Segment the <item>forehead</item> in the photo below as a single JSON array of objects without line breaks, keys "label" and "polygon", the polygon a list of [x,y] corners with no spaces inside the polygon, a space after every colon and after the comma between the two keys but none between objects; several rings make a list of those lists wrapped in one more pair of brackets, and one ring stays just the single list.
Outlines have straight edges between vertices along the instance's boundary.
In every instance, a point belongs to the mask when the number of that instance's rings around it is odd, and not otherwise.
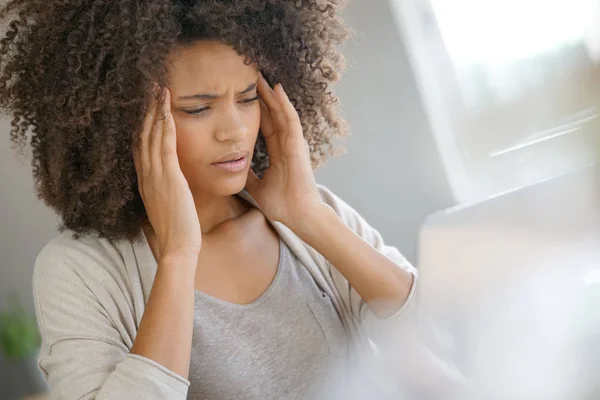
[{"label": "forehead", "polygon": [[195,89],[206,91],[216,91],[221,92],[230,88],[243,90],[257,78],[257,70],[254,64],[248,65],[244,63],[245,57],[237,54],[233,48],[220,42],[212,41],[201,41],[192,45],[177,49],[170,58],[169,71],[169,83],[171,90],[179,93]]}]

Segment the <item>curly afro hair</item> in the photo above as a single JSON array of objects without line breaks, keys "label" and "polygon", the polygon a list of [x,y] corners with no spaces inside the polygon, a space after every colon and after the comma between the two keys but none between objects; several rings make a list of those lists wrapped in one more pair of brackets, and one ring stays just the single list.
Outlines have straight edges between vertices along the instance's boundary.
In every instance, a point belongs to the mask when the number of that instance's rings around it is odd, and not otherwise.
[{"label": "curly afro hair", "polygon": [[[167,77],[167,56],[178,46],[190,45],[199,40],[219,40],[230,45],[249,62],[255,62],[270,83],[282,82],[299,114],[315,168],[334,151],[334,139],[347,133],[346,123],[337,114],[338,98],[329,90],[344,68],[344,59],[338,48],[348,36],[348,30],[339,14],[346,0],[10,0],[0,10],[0,21],[6,24],[6,33],[0,41],[0,107],[12,118],[10,134],[13,144],[21,150],[31,144],[33,173],[38,196],[62,217],[61,230],[70,229],[77,235],[94,232],[110,240],[139,238],[141,227],[149,221],[137,187],[132,149],[137,143],[152,96],[154,81],[164,88]],[[269,164],[263,137],[259,134],[251,168],[260,176]]]}]

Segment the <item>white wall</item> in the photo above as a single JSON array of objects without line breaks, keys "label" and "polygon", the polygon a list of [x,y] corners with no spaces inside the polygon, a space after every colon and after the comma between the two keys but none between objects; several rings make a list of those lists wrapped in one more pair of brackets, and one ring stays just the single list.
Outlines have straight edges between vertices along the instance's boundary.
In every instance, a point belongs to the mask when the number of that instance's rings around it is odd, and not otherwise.
[{"label": "white wall", "polygon": [[[29,160],[21,161],[16,157],[11,149],[8,134],[10,126],[6,120],[1,120],[0,125],[0,211],[0,310],[5,304],[8,296],[14,293],[18,294],[26,307],[33,311],[31,288],[31,279],[34,261],[38,253],[46,242],[50,240],[56,233],[58,222],[53,213],[38,201],[34,193]],[[10,363],[3,359],[0,353],[0,399],[17,398],[21,393],[21,376]]]},{"label": "white wall", "polygon": [[56,232],[58,221],[52,212],[43,205],[35,196],[29,158],[25,160],[19,159],[11,148],[8,136],[9,123],[3,119],[0,123],[0,130],[2,137],[0,144],[0,280],[0,305],[6,300],[6,295],[15,292],[19,292],[26,303],[30,307],[31,288],[30,287],[33,264],[38,253],[42,247]]},{"label": "white wall", "polygon": [[417,233],[420,225],[427,214],[453,204],[453,199],[419,95],[399,29],[395,24],[388,0],[361,1],[355,0],[349,2],[345,20],[358,31],[357,40],[348,42],[346,50],[349,68],[338,90],[342,100],[343,112],[351,127],[352,135],[347,141],[347,155],[332,160],[317,175],[319,182],[326,185],[354,207],[376,228],[380,230],[386,240],[399,248],[411,261],[415,261]]}]

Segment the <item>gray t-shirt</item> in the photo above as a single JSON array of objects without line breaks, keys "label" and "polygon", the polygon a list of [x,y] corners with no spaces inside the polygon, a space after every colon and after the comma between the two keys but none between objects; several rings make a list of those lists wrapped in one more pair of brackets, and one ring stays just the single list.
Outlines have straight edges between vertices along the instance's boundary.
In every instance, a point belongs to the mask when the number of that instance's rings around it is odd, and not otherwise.
[{"label": "gray t-shirt", "polygon": [[223,301],[196,291],[193,341],[189,379],[188,399],[208,400],[281,399],[318,399],[323,395],[324,386],[343,364],[348,344],[343,325],[329,298],[316,284],[309,272],[296,258],[284,243],[280,240],[280,256],[275,278],[266,291],[255,301],[244,306]]}]

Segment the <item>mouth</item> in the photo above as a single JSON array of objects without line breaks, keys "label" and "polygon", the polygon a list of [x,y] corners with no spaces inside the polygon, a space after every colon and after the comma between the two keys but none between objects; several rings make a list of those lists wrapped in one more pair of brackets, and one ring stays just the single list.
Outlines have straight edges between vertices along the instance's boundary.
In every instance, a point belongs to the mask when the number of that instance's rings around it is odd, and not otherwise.
[{"label": "mouth", "polygon": [[249,161],[249,152],[245,150],[242,151],[234,152],[220,159],[220,160],[211,164],[215,167],[228,172],[239,172],[243,171],[246,167]]}]

